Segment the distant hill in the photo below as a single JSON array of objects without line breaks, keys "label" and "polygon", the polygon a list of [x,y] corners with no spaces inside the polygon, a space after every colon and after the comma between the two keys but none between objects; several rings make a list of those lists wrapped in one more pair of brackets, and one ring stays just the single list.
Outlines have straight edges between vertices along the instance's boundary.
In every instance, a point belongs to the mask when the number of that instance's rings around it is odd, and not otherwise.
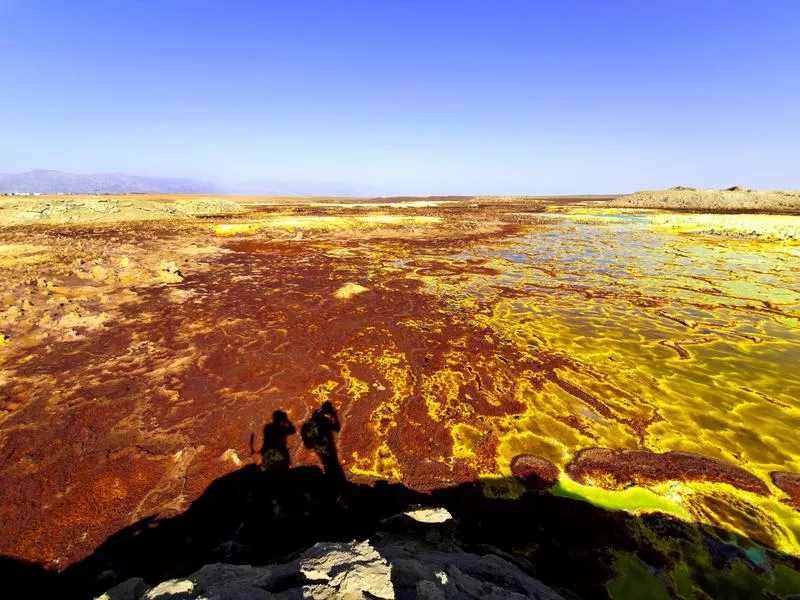
[{"label": "distant hill", "polygon": [[79,174],[50,170],[34,170],[16,174],[0,174],[0,192],[41,193],[45,194],[60,193],[107,193],[111,194],[130,193],[197,194],[281,195],[319,195],[342,196],[362,196],[371,194],[368,190],[331,182],[282,181],[258,180],[229,184],[224,184],[196,179],[151,177],[116,173],[98,174]]},{"label": "distant hill", "polygon": [[77,174],[51,170],[36,170],[23,173],[0,175],[0,192],[56,193],[158,193],[189,194],[224,193],[219,185],[209,182],[197,180],[148,177],[112,173],[108,174]]}]

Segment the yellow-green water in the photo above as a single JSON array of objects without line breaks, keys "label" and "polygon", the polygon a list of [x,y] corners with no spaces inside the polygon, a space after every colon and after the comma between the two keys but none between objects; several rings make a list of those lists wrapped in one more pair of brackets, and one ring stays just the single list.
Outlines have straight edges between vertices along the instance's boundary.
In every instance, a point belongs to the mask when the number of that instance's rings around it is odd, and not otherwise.
[{"label": "yellow-green water", "polygon": [[[447,412],[456,456],[470,457],[473,442],[485,428],[492,428],[499,437],[494,474],[508,474],[510,459],[526,452],[544,457],[563,468],[583,447],[644,448],[657,452],[686,451],[721,459],[749,470],[769,484],[773,497],[766,498],[721,484],[684,483],[649,491],[671,503],[672,511],[753,535],[751,518],[781,550],[799,553],[800,515],[779,500],[787,496],[770,481],[771,471],[800,472],[800,274],[797,244],[681,234],[652,228],[646,215],[599,213],[588,215],[553,216],[532,227],[525,235],[474,247],[452,259],[485,259],[498,273],[427,278],[427,291],[447,299],[498,336],[534,357],[544,354],[563,358],[563,364],[554,369],[557,377],[595,399],[607,409],[605,413],[536,372],[521,373],[514,389],[525,410],[516,415],[474,419]],[[587,499],[609,507],[647,510],[653,503],[653,496],[606,490],[583,494]],[[727,515],[708,508],[707,497],[728,498],[731,509]],[[454,398],[458,396],[458,377],[448,381]],[[566,425],[563,418],[577,416],[580,427]],[[429,403],[433,415],[440,408],[433,397]]]}]

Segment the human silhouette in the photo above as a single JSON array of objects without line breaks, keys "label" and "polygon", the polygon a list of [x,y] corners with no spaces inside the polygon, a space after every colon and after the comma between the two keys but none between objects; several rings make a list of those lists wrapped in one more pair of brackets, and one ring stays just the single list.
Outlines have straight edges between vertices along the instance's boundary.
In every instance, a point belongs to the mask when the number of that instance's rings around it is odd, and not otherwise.
[{"label": "human silhouette", "polygon": [[266,472],[276,472],[289,470],[290,458],[287,443],[287,438],[296,433],[296,429],[289,419],[287,413],[281,410],[276,410],[273,414],[273,422],[265,424],[263,431],[263,442],[260,452],[262,459],[261,469]]},{"label": "human silhouette", "polygon": [[344,473],[339,461],[333,433],[339,432],[341,428],[336,409],[331,402],[326,401],[312,415],[306,423],[301,427],[301,436],[305,447],[314,450],[322,463],[325,474],[334,479],[344,479]]}]

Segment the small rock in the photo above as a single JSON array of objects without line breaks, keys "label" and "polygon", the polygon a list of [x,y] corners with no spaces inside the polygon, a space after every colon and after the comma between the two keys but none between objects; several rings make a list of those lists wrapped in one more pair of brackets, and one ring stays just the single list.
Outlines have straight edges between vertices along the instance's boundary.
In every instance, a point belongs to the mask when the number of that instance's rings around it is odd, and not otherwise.
[{"label": "small rock", "polygon": [[159,268],[159,276],[162,282],[167,284],[180,283],[184,280],[184,276],[174,261],[162,261]]},{"label": "small rock", "polygon": [[139,577],[129,579],[112,588],[97,598],[96,600],[138,600],[143,597],[151,588]]},{"label": "small rock", "polygon": [[445,508],[430,508],[420,507],[403,513],[407,516],[421,523],[443,523],[454,518],[452,516]]},{"label": "small rock", "polygon": [[367,597],[390,600],[395,597],[391,579],[391,568],[387,562],[367,541],[355,542],[349,544],[335,543],[315,545],[302,556],[299,562],[299,571],[312,581],[319,581],[319,584],[307,586],[311,597],[331,597],[353,599]]},{"label": "small rock", "polygon": [[235,449],[229,448],[221,455],[221,460],[225,461],[229,461],[238,467],[242,466],[243,462]]},{"label": "small rock", "polygon": [[193,592],[194,588],[193,582],[187,579],[180,580],[176,579],[172,579],[161,583],[144,593],[144,600],[152,600],[169,599],[176,600],[182,596],[187,597],[194,597],[188,595]]}]

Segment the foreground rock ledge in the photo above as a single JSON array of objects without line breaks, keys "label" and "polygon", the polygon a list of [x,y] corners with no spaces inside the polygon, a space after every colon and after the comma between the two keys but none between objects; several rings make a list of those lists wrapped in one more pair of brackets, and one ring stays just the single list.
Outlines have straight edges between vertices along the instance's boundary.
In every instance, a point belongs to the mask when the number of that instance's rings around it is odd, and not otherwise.
[{"label": "foreground rock ledge", "polygon": [[500,556],[493,554],[477,555],[460,550],[452,534],[455,524],[446,510],[433,508],[410,511],[387,520],[385,529],[391,530],[380,533],[375,541],[353,541],[349,543],[318,543],[291,561],[258,566],[211,564],[184,578],[168,580],[151,587],[140,578],[131,578],[102,594],[97,600],[179,600],[224,598],[230,600],[312,598],[316,600],[340,599],[344,600],[369,599],[391,600],[409,598],[440,600],[454,598],[559,600],[562,596]]}]

